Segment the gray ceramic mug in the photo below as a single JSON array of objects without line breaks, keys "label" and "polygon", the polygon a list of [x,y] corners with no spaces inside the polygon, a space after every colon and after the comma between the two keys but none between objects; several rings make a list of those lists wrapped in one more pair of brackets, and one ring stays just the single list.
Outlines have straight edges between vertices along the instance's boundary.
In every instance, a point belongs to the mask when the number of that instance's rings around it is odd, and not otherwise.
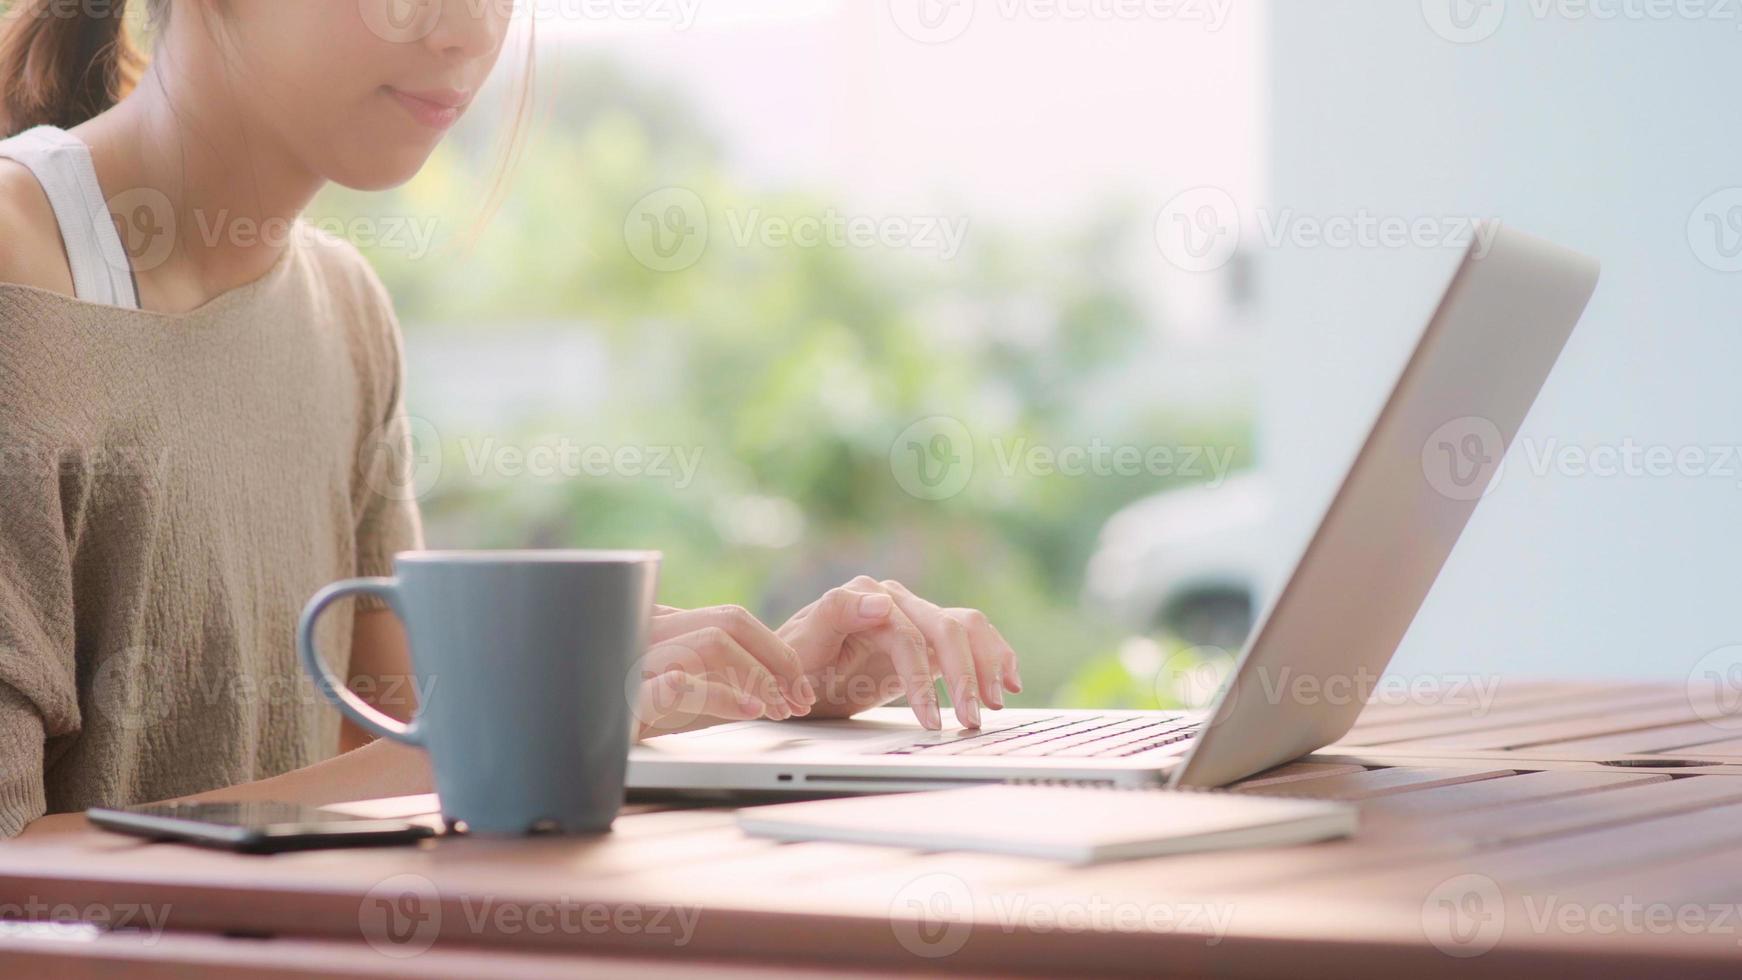
[{"label": "gray ceramic mug", "polygon": [[[310,600],[300,620],[297,639],[302,663],[322,693],[363,729],[428,751],[444,817],[476,834],[594,833],[608,829],[621,807],[633,723],[623,680],[645,648],[660,559],[658,552],[569,551],[403,552],[395,557],[396,577],[353,579],[327,586]],[[314,645],[315,623],[328,605],[351,594],[381,597],[406,625],[422,703],[409,724],[393,719],[363,701],[324,663]]]}]

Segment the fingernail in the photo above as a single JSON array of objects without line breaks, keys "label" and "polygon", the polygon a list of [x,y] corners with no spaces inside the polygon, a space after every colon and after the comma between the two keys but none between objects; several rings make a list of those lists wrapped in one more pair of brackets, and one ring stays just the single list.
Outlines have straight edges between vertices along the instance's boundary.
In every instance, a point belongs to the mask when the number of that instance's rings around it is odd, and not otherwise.
[{"label": "fingernail", "polygon": [[817,697],[814,687],[808,678],[800,676],[797,686],[797,693],[800,700],[807,705],[815,704]]},{"label": "fingernail", "polygon": [[962,710],[963,719],[968,728],[981,728],[981,716],[979,702],[977,698],[971,696],[963,702]]},{"label": "fingernail", "polygon": [[863,618],[875,619],[887,616],[893,608],[893,601],[890,596],[883,594],[875,594],[862,597],[859,603],[859,613]]},{"label": "fingernail", "polygon": [[1004,705],[1002,693],[1002,677],[1000,676],[994,678],[994,683],[989,693],[988,702],[991,707],[995,709],[1002,709]]},{"label": "fingernail", "polygon": [[749,694],[741,694],[738,701],[740,708],[754,717],[759,717],[765,712],[765,706],[760,700]]},{"label": "fingernail", "polygon": [[1009,686],[1012,693],[1020,693],[1023,687],[1019,671],[1013,667],[1009,675],[1008,680]]},{"label": "fingernail", "polygon": [[770,717],[776,720],[785,720],[791,716],[791,708],[783,701],[772,701],[767,703],[767,709]]},{"label": "fingernail", "polygon": [[928,730],[937,731],[942,728],[939,706],[934,702],[923,702],[916,706],[918,715],[923,726]]}]

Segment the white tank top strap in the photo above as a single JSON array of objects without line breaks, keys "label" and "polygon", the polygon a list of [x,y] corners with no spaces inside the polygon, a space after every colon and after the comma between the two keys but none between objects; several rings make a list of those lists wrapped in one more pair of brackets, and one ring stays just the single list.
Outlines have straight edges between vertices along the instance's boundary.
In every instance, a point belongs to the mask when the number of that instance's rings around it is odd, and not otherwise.
[{"label": "white tank top strap", "polygon": [[39,126],[0,142],[0,155],[29,168],[42,187],[56,216],[78,300],[135,309],[139,306],[131,265],[96,176],[89,149],[80,138],[53,126]]}]

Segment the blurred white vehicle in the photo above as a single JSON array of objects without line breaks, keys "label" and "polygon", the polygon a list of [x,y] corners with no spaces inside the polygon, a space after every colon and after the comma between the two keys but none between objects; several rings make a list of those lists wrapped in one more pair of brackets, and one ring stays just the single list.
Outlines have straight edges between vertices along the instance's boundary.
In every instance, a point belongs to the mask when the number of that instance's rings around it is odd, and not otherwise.
[{"label": "blurred white vehicle", "polygon": [[1086,599],[1135,633],[1166,632],[1189,644],[1238,650],[1251,627],[1267,564],[1275,548],[1266,545],[1274,498],[1262,475],[1247,473],[1230,478],[1217,487],[1189,487],[1146,498],[1115,514],[1102,529],[1099,545],[1088,566],[1085,588]]}]

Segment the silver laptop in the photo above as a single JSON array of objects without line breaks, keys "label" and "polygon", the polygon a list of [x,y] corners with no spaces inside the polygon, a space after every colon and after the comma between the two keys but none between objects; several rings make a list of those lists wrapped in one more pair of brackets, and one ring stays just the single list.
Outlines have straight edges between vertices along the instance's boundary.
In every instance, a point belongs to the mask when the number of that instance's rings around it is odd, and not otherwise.
[{"label": "silver laptop", "polygon": [[1359,698],[1325,696],[1325,691],[1354,690],[1383,673],[1594,291],[1600,269],[1593,259],[1508,228],[1486,227],[1466,253],[1357,456],[1279,594],[1264,614],[1210,713],[1015,709],[987,713],[985,728],[927,732],[906,709],[881,708],[847,721],[737,723],[652,739],[632,751],[628,775],[631,788],[693,792],[778,791],[838,793],[920,790],[994,782],[1062,780],[1114,785],[1220,786],[1310,753],[1347,733],[1363,706]]}]

